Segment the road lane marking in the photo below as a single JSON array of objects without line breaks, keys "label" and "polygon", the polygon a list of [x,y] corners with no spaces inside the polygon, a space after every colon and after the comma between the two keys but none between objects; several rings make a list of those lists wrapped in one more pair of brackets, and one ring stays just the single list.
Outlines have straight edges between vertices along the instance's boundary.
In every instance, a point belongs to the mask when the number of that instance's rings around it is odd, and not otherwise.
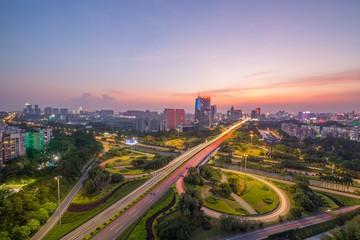
[{"label": "road lane marking", "polygon": [[119,231],[122,227],[124,225],[120,225],[118,229],[114,231],[115,233]]},{"label": "road lane marking", "polygon": [[109,229],[111,230],[117,226],[119,224],[115,224],[112,228]]}]

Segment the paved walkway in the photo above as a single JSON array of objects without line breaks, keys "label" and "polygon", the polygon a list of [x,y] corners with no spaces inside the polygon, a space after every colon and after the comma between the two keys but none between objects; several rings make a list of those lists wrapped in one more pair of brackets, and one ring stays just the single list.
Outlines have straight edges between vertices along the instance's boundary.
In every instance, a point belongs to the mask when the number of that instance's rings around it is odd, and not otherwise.
[{"label": "paved walkway", "polygon": [[[254,214],[258,214],[256,210],[244,200],[241,197],[234,193],[231,194],[231,195],[235,200],[236,201],[243,207],[251,214],[256,215]],[[226,175],[222,173],[221,172],[222,177],[221,182],[225,182],[227,179]]]},{"label": "paved walkway", "polygon": [[233,193],[231,195],[235,200],[236,201],[243,207],[251,214],[254,215],[259,213],[255,210],[255,209],[239,196],[237,194]]}]

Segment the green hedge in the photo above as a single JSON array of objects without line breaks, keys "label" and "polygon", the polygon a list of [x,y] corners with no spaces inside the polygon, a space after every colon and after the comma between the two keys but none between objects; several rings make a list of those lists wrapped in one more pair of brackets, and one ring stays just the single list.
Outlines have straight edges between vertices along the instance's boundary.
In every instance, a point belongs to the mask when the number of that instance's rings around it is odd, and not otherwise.
[{"label": "green hedge", "polygon": [[271,204],[275,201],[269,198],[263,198],[263,201],[268,204]]},{"label": "green hedge", "polygon": [[261,189],[267,191],[269,191],[269,187],[265,185],[262,185],[258,184],[255,182],[254,184]]},{"label": "green hedge", "polygon": [[248,215],[248,213],[245,209],[241,208],[238,208],[234,209],[238,212],[239,212],[245,215]]},{"label": "green hedge", "polygon": [[208,197],[205,199],[208,203],[212,204],[216,204],[218,201],[216,198],[212,197]]}]

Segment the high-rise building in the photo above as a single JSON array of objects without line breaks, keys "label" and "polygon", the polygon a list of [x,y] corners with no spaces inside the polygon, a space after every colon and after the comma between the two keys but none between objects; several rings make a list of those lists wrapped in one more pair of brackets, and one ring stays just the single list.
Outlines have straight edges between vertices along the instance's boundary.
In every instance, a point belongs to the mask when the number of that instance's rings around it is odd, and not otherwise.
[{"label": "high-rise building", "polygon": [[53,133],[52,135],[53,129],[51,128],[45,128],[43,129],[39,129],[37,130],[42,130],[44,139],[44,145],[47,146],[49,144],[53,137]]},{"label": "high-rise building", "polygon": [[68,115],[68,109],[66,108],[61,108],[60,110],[60,114],[63,115]]},{"label": "high-rise building", "polygon": [[253,119],[257,118],[256,110],[252,110],[251,113],[251,118]]},{"label": "high-rise building", "polygon": [[135,121],[135,130],[141,132],[149,133],[150,132],[155,132],[159,131],[160,127],[160,122],[158,119],[142,118],[136,118]]},{"label": "high-rise building", "polygon": [[35,107],[34,111],[35,115],[41,115],[41,109],[37,106],[39,105],[34,105],[34,109]]},{"label": "high-rise building", "polygon": [[57,115],[61,112],[59,112],[59,108],[53,108],[53,109],[52,113],[56,115]]},{"label": "high-rise building", "polygon": [[33,109],[31,104],[27,103],[25,103],[24,114],[34,114],[34,109]]},{"label": "high-rise building", "polygon": [[105,116],[113,116],[114,115],[114,111],[112,110],[102,110],[100,111],[96,111],[100,114],[98,115]]},{"label": "high-rise building", "polygon": [[44,110],[45,115],[51,115],[53,110],[52,107],[46,107]]},{"label": "high-rise building", "polygon": [[195,122],[197,126],[196,129],[201,130],[209,129],[211,122],[211,116],[210,118],[211,110],[211,98],[207,96],[198,96],[195,101]]},{"label": "high-rise building", "polygon": [[175,117],[176,124],[175,122],[176,127],[177,129],[179,125],[184,125],[186,122],[185,114],[185,110],[183,109],[177,109],[175,110],[176,118]]},{"label": "high-rise building", "polygon": [[27,132],[26,135],[26,148],[29,148],[34,149],[40,152],[42,152],[44,149],[44,137],[43,132],[44,131],[40,130],[36,132]]},{"label": "high-rise building", "polygon": [[163,115],[163,125],[162,130],[164,130],[177,129],[179,125],[181,125],[185,124],[185,110],[183,109],[165,109]]},{"label": "high-rise building", "polygon": [[261,108],[257,108],[251,111],[251,118],[254,119],[259,119],[261,115]]},{"label": "high-rise building", "polygon": [[213,125],[215,122],[215,118],[217,111],[217,106],[215,105],[211,105],[211,124]]},{"label": "high-rise building", "polygon": [[302,122],[306,122],[310,121],[310,112],[308,111],[304,112],[302,112],[301,119]]},{"label": "high-rise building", "polygon": [[25,141],[26,135],[25,130],[16,127],[5,125],[7,124],[0,124],[0,131],[2,150],[0,153],[2,161],[1,165],[7,161],[13,158],[26,155],[26,146]]}]

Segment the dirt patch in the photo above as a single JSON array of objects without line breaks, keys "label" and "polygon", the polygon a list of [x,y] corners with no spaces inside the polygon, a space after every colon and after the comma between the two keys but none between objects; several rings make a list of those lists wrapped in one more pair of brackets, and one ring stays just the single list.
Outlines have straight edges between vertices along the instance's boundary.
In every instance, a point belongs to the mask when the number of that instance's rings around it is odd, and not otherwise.
[{"label": "dirt patch", "polygon": [[152,228],[153,223],[156,218],[161,214],[167,211],[168,210],[175,204],[176,200],[176,196],[174,194],[174,197],[171,203],[166,207],[160,211],[156,213],[150,218],[147,220],[146,225],[147,236],[147,240],[155,240],[155,237]]},{"label": "dirt patch", "polygon": [[70,204],[70,205],[67,211],[76,213],[89,211],[94,209],[100,205],[100,204],[104,203],[111,197],[121,188],[130,182],[126,182],[117,187],[106,196],[103,198],[95,202],[88,204]]},{"label": "dirt patch", "polygon": [[346,206],[341,203],[335,198],[331,196],[324,193],[321,193],[324,195],[334,202],[337,206],[338,204],[338,207],[341,207]]}]

